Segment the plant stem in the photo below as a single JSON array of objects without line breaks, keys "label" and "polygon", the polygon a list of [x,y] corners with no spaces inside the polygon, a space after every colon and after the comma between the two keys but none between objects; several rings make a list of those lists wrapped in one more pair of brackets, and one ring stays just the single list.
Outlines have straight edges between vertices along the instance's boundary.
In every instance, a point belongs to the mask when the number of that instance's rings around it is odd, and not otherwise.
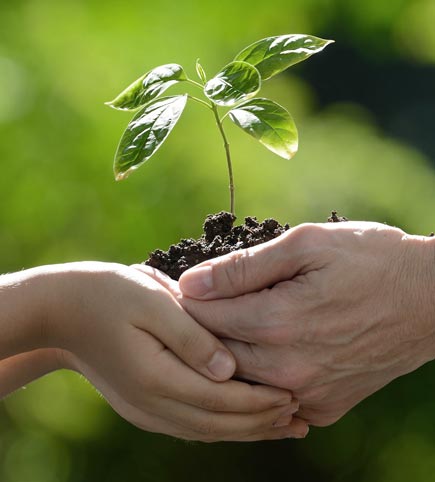
[{"label": "plant stem", "polygon": [[[212,109],[215,117],[216,122],[223,140],[226,155],[228,171],[229,179],[230,201],[230,211],[235,217],[234,198],[234,193],[235,191],[233,174],[231,157],[229,145],[222,123],[223,118],[221,119],[218,112],[217,107],[213,102],[209,104],[195,97],[189,95],[189,99],[190,98],[199,102],[203,104]],[[189,83],[204,91],[204,86],[197,82],[193,80],[188,78],[187,81]]]},{"label": "plant stem", "polygon": [[232,164],[230,152],[229,145],[225,132],[223,128],[222,121],[219,117],[218,111],[216,105],[212,103],[211,107],[213,111],[217,125],[221,134],[222,138],[224,142],[224,146],[226,154],[227,163],[229,178],[230,202],[230,210],[231,214],[235,215],[234,202],[234,181],[233,177]]},{"label": "plant stem", "polygon": [[188,98],[197,102],[205,106],[209,109],[212,109],[211,105],[204,101],[196,97],[192,96],[188,94]]}]

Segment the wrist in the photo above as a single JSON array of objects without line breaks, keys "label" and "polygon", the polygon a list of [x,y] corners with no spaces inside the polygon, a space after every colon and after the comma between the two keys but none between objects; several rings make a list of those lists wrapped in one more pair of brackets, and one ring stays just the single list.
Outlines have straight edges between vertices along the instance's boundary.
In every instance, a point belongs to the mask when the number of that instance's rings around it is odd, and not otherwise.
[{"label": "wrist", "polygon": [[16,273],[0,276],[0,304],[1,308],[0,317],[0,358],[2,359],[22,353],[46,347],[47,343],[45,328],[46,320],[47,297],[41,282],[40,268],[34,268]]},{"label": "wrist", "polygon": [[85,317],[85,311],[89,304],[86,295],[90,292],[92,283],[88,283],[90,276],[89,263],[82,262],[46,266],[41,270],[39,282],[45,294],[45,301],[42,332],[44,332],[44,338],[50,347],[56,349],[57,357],[60,364],[66,368],[70,368],[64,355],[65,350],[73,350],[76,343],[83,342],[83,328],[81,324]]},{"label": "wrist", "polygon": [[420,361],[420,365],[435,359],[435,238],[422,236],[406,236],[406,241],[409,246],[408,264],[409,268],[405,276],[409,278],[406,283],[413,286],[411,296],[405,296],[405,302],[408,306],[407,314],[408,322],[416,326],[411,330],[415,337],[415,341],[414,345],[419,355]]},{"label": "wrist", "polygon": [[91,262],[75,262],[44,267],[41,279],[46,294],[44,334],[45,338],[51,347],[77,354],[85,346],[89,347],[88,341],[99,336],[98,329],[98,320],[104,316],[101,312],[109,301],[102,299],[106,304],[101,304],[101,295],[109,297],[113,289],[109,286],[111,275],[124,266],[113,263]]}]

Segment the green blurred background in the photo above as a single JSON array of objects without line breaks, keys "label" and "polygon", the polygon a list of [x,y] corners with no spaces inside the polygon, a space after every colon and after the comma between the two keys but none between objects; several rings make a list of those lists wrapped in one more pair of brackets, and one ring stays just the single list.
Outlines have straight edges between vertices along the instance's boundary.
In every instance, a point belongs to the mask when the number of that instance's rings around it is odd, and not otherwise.
[{"label": "green blurred background", "polygon": [[[388,222],[412,233],[427,234],[435,229],[435,130],[435,0],[289,0],[237,2],[233,0],[164,2],[96,0],[0,0],[0,272],[7,272],[42,264],[88,259],[133,263],[144,259],[152,248],[165,247],[182,237],[198,236],[205,215],[228,207],[226,169],[222,146],[211,116],[198,105],[190,104],[167,142],[150,162],[124,182],[114,183],[111,161],[121,133],[130,117],[102,105],[137,77],[158,64],[180,62],[194,79],[194,61],[199,57],[208,74],[213,74],[243,47],[265,36],[289,33],[306,33],[337,40],[323,52],[268,82],[262,93],[290,108],[300,131],[300,152],[291,162],[278,158],[229,123],[227,128],[233,150],[238,216],[276,217],[293,225],[305,221],[323,222],[333,208],[350,218]],[[397,380],[364,402],[331,428],[313,429],[307,440],[238,444],[188,444],[162,436],[144,433],[119,419],[86,381],[69,372],[58,372],[44,378],[6,399],[0,406],[0,482],[177,481],[264,481],[269,480],[390,482],[435,480],[435,369],[429,364],[410,376]]]}]

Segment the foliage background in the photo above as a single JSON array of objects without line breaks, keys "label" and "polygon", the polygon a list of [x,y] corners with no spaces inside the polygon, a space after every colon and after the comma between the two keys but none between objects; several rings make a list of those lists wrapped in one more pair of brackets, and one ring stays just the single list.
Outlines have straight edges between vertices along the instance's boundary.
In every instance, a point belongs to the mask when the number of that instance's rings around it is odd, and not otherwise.
[{"label": "foliage background", "polygon": [[[168,62],[181,63],[194,78],[194,63],[198,56],[209,74],[213,74],[244,46],[265,36],[289,33],[307,33],[337,40],[326,51],[267,83],[262,93],[290,108],[300,131],[300,153],[290,162],[279,159],[233,126],[227,126],[234,153],[238,216],[276,217],[294,224],[306,221],[323,222],[333,208],[351,218],[387,222],[413,233],[427,234],[435,229],[435,138],[433,128],[435,105],[435,0],[283,0],[250,2],[185,0],[166,2],[97,0],[0,0],[0,271],[8,272],[40,264],[92,259],[132,263],[145,258],[150,250],[199,233],[204,215],[227,207],[227,181],[222,146],[211,116],[194,104],[188,106],[179,124],[155,158],[124,182],[114,183],[111,165],[116,143],[130,116],[117,113],[102,105],[149,68]],[[307,440],[244,444],[190,444],[139,431],[119,418],[83,379],[65,371],[52,374],[8,398],[0,405],[0,478],[1,482],[174,481],[246,481],[285,480],[312,481],[435,481],[435,372],[431,363],[415,373],[397,380],[369,399],[332,427],[313,430]]]}]

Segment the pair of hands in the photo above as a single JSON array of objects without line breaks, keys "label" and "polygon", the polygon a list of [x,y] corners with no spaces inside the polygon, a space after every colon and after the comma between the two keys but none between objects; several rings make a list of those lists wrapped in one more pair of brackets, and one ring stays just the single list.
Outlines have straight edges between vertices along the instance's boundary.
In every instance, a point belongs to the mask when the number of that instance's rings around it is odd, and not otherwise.
[{"label": "pair of hands", "polygon": [[14,352],[6,352],[0,341],[0,392],[5,394],[54,369],[66,367],[83,374],[103,395],[111,405],[123,418],[143,429],[187,439],[207,441],[228,440],[245,441],[305,436],[307,429],[306,422],[291,419],[298,406],[289,391],[260,385],[255,386],[230,379],[235,369],[235,361],[226,347],[185,312],[172,294],[159,283],[138,269],[117,264],[85,262],[42,267],[0,278],[0,303],[7,316],[18,303],[29,303],[27,309],[8,317],[13,320],[2,330],[5,334],[19,326],[20,318],[34,317],[23,335],[23,325],[11,338]]},{"label": "pair of hands", "polygon": [[[57,366],[66,366],[82,373],[100,390],[118,413],[141,428],[194,440],[251,440],[306,436],[308,424],[323,426],[334,422],[357,403],[396,377],[413,370],[433,357],[433,324],[431,286],[434,281],[432,239],[406,235],[403,231],[377,223],[349,223],[302,225],[268,243],[204,263],[184,274],[179,284],[150,268],[140,265],[132,267],[98,263],[82,263],[53,267],[36,274],[37,285],[50,294],[39,323],[43,345],[60,347],[54,351]],[[236,368],[236,376],[262,383],[256,386],[229,379]],[[236,366],[227,349],[234,353]],[[222,338],[221,343],[210,331]]]}]

